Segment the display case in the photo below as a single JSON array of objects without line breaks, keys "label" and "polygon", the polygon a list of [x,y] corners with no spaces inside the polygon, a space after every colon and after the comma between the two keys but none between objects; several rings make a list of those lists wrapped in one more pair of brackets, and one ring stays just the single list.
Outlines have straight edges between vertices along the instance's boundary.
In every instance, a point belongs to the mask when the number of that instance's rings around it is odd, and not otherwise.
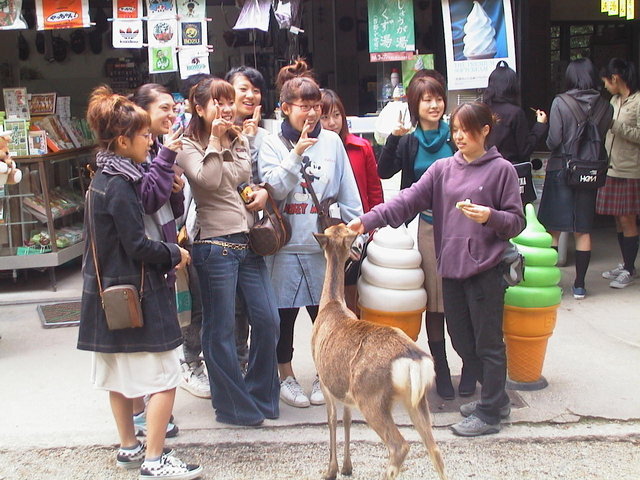
[{"label": "display case", "polygon": [[56,291],[55,267],[82,255],[84,250],[84,240],[82,236],[82,214],[84,207],[84,195],[88,182],[86,167],[92,156],[93,148],[82,148],[38,156],[14,157],[14,160],[23,173],[23,180],[17,185],[5,185],[0,201],[2,208],[2,219],[0,223],[0,270],[13,270],[15,279],[19,269],[40,268],[48,268],[52,287]]}]

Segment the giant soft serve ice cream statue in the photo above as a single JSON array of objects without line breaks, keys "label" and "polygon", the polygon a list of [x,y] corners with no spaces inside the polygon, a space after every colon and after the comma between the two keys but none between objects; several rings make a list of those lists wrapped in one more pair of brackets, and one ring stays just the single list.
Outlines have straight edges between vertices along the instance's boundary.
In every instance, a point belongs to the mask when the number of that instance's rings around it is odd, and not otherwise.
[{"label": "giant soft serve ice cream statue", "polygon": [[472,10],[468,16],[464,28],[464,32],[463,45],[464,43],[463,53],[466,58],[470,60],[479,59],[486,59],[495,57],[497,50],[495,38],[496,33],[490,18],[484,10],[478,1],[474,1]]}]

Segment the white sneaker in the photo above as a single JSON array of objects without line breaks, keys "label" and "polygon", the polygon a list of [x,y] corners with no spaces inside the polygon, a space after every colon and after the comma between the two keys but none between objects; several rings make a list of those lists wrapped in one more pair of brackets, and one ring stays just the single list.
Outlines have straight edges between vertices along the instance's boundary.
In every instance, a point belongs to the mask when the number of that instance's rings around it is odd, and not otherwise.
[{"label": "white sneaker", "polygon": [[200,398],[211,398],[210,384],[208,376],[205,370],[204,363],[201,362],[197,367],[193,367],[186,363],[182,363],[182,378],[181,387],[193,395]]},{"label": "white sneaker", "polygon": [[320,386],[320,382],[317,374],[314,381],[313,381],[311,394],[309,398],[312,405],[323,405],[326,403],[325,400],[324,395]]},{"label": "white sneaker", "polygon": [[603,272],[602,275],[603,278],[613,280],[617,278],[624,269],[624,264],[620,263],[616,267],[608,271]]},{"label": "white sneaker", "polygon": [[302,388],[293,376],[288,376],[285,380],[281,382],[280,397],[282,401],[291,406],[301,408],[309,407],[310,403],[309,399],[305,394]]},{"label": "white sneaker", "polygon": [[634,279],[632,274],[626,270],[622,270],[618,276],[614,280],[610,282],[609,287],[621,289],[633,283]]}]

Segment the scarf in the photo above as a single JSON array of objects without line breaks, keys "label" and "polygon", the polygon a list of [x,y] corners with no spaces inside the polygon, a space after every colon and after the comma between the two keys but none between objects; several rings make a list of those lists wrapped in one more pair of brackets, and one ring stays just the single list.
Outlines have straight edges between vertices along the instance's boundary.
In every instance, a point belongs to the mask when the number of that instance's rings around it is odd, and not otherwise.
[{"label": "scarf", "polygon": [[425,171],[438,159],[451,156],[453,152],[447,141],[449,138],[449,127],[447,123],[441,120],[438,125],[438,129],[425,131],[418,125],[413,134],[418,139],[418,149],[414,163],[414,170],[416,179],[420,178]]},{"label": "scarf", "polygon": [[143,175],[136,165],[133,164],[131,159],[120,156],[111,151],[101,150],[96,154],[96,161],[97,167],[102,169],[104,174],[111,175],[120,175],[128,181],[134,183],[142,179]]},{"label": "scarf", "polygon": [[[298,131],[292,126],[287,118],[285,118],[282,123],[281,128],[282,133],[284,137],[288,140],[294,145],[298,142],[301,132]],[[320,120],[316,125],[313,130],[308,133],[308,137],[317,138],[322,128]]]}]

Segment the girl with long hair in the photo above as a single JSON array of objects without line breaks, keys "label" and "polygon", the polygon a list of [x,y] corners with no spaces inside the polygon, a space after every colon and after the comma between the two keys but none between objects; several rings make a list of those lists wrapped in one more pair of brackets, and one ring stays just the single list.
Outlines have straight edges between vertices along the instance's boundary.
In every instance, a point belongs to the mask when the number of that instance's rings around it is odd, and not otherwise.
[{"label": "girl with long hair", "polygon": [[[350,133],[344,106],[340,98],[333,90],[323,89],[321,98],[322,114],[320,119],[323,129],[330,130],[338,134],[346,150],[357,185],[364,213],[368,212],[373,206],[383,202],[383,191],[381,182],[377,172],[377,162],[370,142],[366,139]],[[359,265],[354,266],[346,273],[345,282],[345,298],[348,308],[358,314],[356,287]]]},{"label": "girl with long hair", "polygon": [[[227,82],[220,79],[203,80],[192,88],[189,101],[193,114],[183,140],[183,149],[178,155],[177,161],[187,178],[195,201],[199,232],[193,243],[193,260],[198,272],[203,304],[203,325],[202,338],[203,352],[210,380],[212,399],[217,421],[231,424],[253,426],[260,425],[265,418],[274,419],[279,417],[279,385],[277,373],[276,346],[279,332],[277,306],[263,257],[257,255],[249,247],[247,234],[253,223],[254,213],[264,205],[266,190],[255,187],[250,196],[250,203],[245,204],[236,188],[243,183],[252,183],[252,165],[249,143],[241,129],[234,124],[235,108],[235,89]],[[251,331],[249,358],[247,374],[243,376],[237,359],[235,339],[235,319],[236,291],[246,304]]]}]

